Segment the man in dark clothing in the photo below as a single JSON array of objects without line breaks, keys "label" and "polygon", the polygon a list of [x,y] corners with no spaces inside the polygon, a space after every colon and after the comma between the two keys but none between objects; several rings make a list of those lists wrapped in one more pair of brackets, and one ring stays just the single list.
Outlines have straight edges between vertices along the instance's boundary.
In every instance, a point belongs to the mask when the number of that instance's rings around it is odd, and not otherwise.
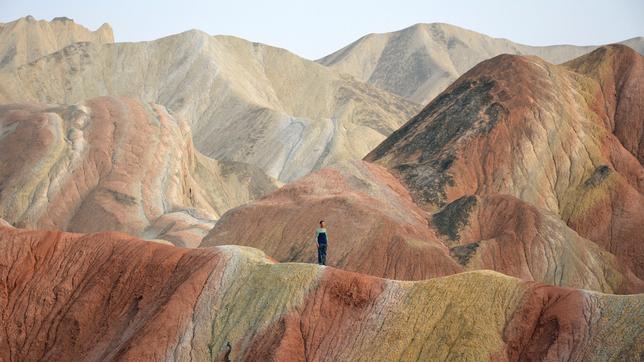
[{"label": "man in dark clothing", "polygon": [[318,264],[322,265],[326,265],[326,259],[327,245],[328,239],[327,232],[325,227],[325,223],[322,219],[319,223],[321,227],[316,230],[316,241],[318,245]]}]

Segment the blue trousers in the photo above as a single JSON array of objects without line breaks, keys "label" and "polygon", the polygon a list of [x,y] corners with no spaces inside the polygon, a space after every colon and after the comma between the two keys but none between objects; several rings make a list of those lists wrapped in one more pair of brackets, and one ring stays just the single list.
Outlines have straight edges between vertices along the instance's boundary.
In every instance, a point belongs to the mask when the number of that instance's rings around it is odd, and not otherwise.
[{"label": "blue trousers", "polygon": [[327,245],[325,244],[318,244],[318,264],[322,265],[326,265],[326,261]]}]

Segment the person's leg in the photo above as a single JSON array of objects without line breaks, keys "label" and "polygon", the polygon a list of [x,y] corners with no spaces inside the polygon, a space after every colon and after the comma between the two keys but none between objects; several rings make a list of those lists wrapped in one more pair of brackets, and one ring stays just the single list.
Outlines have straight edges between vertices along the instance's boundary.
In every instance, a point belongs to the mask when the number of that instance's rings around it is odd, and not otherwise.
[{"label": "person's leg", "polygon": [[322,265],[322,247],[319,243],[318,246],[318,264]]},{"label": "person's leg", "polygon": [[326,265],[326,261],[327,245],[322,245],[321,248],[321,265]]}]

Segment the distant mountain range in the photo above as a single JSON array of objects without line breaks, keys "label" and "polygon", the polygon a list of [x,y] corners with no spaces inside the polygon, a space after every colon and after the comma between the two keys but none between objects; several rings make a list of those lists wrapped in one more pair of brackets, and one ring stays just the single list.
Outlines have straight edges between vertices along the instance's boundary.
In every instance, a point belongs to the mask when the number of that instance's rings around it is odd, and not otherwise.
[{"label": "distant mountain range", "polygon": [[77,24],[71,19],[64,17],[55,18],[51,21],[37,20],[31,16],[28,16],[9,23],[0,23],[0,68],[14,67],[31,62],[41,57],[55,52],[71,44],[78,42],[113,43],[114,39],[112,29],[108,24],[104,24],[95,31],[91,31],[81,25]]},{"label": "distant mountain range", "polygon": [[262,169],[268,175],[282,181],[289,181],[337,160],[361,158],[420,109],[418,105],[342,74],[332,69],[299,57],[285,50],[226,36],[215,37],[194,30],[149,42],[104,44],[93,42],[75,43],[20,67],[0,70],[0,102],[24,101],[69,104],[100,96],[127,96],[162,105],[191,124],[195,146],[205,155],[219,159],[252,164]]},{"label": "distant mountain range", "polygon": [[[399,31],[379,34],[370,34],[325,57],[321,58],[318,62],[344,73],[348,73],[360,80],[379,87],[417,103],[424,104],[428,102],[445,89],[461,75],[480,62],[500,54],[535,55],[551,63],[559,64],[594,50],[597,46],[554,45],[537,47],[515,43],[509,40],[496,38],[448,24],[434,23],[430,24],[417,24]],[[632,48],[644,55],[644,37],[637,37],[619,42]]]}]

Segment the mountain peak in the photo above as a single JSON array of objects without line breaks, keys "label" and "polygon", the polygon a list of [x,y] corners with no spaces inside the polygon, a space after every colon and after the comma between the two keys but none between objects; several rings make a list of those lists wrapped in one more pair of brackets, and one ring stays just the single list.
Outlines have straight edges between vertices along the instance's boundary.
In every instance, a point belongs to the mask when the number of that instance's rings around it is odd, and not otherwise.
[{"label": "mountain peak", "polygon": [[625,62],[630,63],[636,61],[643,56],[627,45],[615,43],[617,44],[610,44],[599,47],[589,53],[565,63],[572,66],[576,64],[587,63],[602,62],[611,61],[615,63],[621,63]]},{"label": "mountain peak", "polygon": [[[460,77],[417,115],[378,146],[364,159],[385,166],[400,176],[416,200],[430,212],[470,195],[501,194],[510,195],[551,213],[556,214],[578,233],[614,253],[632,267],[639,278],[644,271],[631,255],[638,255],[642,228],[638,222],[642,217],[641,204],[644,200],[641,191],[641,165],[644,155],[642,139],[644,132],[641,114],[641,85],[644,80],[644,58],[624,45],[607,45],[563,65],[554,65],[537,57],[502,54],[480,63]],[[600,221],[594,215],[619,215],[630,215],[619,221],[608,216]]]},{"label": "mountain peak", "polygon": [[63,17],[54,17],[52,20],[52,22],[60,21],[61,22],[74,22],[74,20],[70,18],[62,16]]},{"label": "mountain peak", "polygon": [[[502,53],[532,55],[538,56],[552,63],[559,64],[589,52],[596,48],[595,46],[581,46],[561,45],[538,47],[519,44],[506,39],[492,37],[467,29],[445,23],[418,23],[394,32],[370,34],[317,61],[322,64],[352,75],[362,81],[367,82],[417,103],[426,104],[459,77],[478,63]],[[622,42],[640,52],[644,52],[644,38],[634,38]]]},{"label": "mountain peak", "polygon": [[29,15],[8,23],[0,24],[0,68],[11,68],[26,64],[46,55],[51,54],[67,46],[77,42],[114,43],[114,35],[108,23],[104,24],[94,32],[79,24],[75,23],[73,19],[66,17],[55,17],[50,21],[37,19]]}]

